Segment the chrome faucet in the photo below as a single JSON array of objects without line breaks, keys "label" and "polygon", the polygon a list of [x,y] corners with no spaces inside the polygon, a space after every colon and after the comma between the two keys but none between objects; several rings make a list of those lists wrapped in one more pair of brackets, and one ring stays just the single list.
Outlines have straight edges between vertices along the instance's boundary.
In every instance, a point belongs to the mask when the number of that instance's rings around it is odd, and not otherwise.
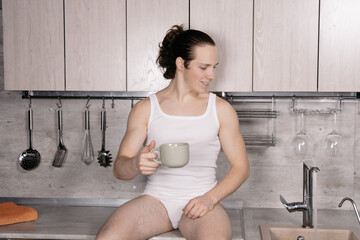
[{"label": "chrome faucet", "polygon": [[360,223],[360,218],[359,213],[357,207],[355,203],[351,198],[347,197],[343,198],[341,202],[340,202],[338,206],[341,207],[342,207],[342,204],[347,200],[351,202],[352,204],[356,215],[359,223]]},{"label": "chrome faucet", "polygon": [[316,172],[320,171],[319,168],[314,166],[312,161],[304,161],[303,164],[303,202],[297,202],[287,203],[285,199],[280,195],[280,200],[288,211],[291,212],[298,211],[302,211],[303,213],[303,227],[310,228],[314,227],[313,226],[313,173]]}]

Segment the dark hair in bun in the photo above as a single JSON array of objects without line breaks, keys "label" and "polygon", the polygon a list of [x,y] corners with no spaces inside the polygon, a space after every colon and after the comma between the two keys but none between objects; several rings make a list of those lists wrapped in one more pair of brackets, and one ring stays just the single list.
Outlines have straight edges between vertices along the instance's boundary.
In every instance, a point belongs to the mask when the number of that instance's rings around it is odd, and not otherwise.
[{"label": "dark hair in bun", "polygon": [[175,76],[176,68],[176,64],[175,62],[178,57],[180,57],[185,61],[184,64],[187,69],[190,61],[194,59],[194,47],[199,46],[208,45],[215,46],[214,40],[207,34],[201,31],[190,29],[185,31],[183,25],[175,25],[167,31],[166,35],[163,40],[159,45],[160,49],[158,54],[157,61],[160,67],[164,69],[164,73],[163,76],[167,79],[173,79]]}]

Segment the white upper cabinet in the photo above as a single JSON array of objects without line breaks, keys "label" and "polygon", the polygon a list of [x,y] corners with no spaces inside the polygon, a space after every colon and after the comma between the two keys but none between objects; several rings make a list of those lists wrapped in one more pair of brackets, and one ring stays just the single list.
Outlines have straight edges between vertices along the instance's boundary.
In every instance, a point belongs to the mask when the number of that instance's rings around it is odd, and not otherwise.
[{"label": "white upper cabinet", "polygon": [[215,71],[216,75],[216,79],[210,83],[210,90],[214,91],[239,92],[252,92],[252,57],[253,13],[253,0],[214,0],[210,1],[206,0],[190,0],[190,28],[200,30],[209,34],[215,40],[219,54],[219,64]]},{"label": "white upper cabinet", "polygon": [[63,0],[40,0],[36,1],[30,0],[2,0],[4,55],[4,90],[64,90],[64,49],[63,4]]},{"label": "white upper cabinet", "polygon": [[254,46],[253,79],[253,91],[317,91],[317,64],[318,42],[318,30],[319,0],[254,0]]},{"label": "white upper cabinet", "polygon": [[108,0],[104,1],[94,0],[65,0],[65,35],[66,57],[66,90],[99,91],[126,91],[126,6],[125,0]]},{"label": "white upper cabinet", "polygon": [[165,87],[169,84],[169,80],[165,80],[160,69],[157,67],[156,61],[159,49],[159,44],[164,38],[166,33],[173,25],[182,24],[187,28],[189,16],[189,0],[176,0],[171,1],[167,0],[132,0],[127,2],[127,89],[129,91],[157,91]]},{"label": "white upper cabinet", "polygon": [[4,90],[68,91],[144,91],[153,92],[161,90],[169,84],[170,80],[164,79],[162,70],[156,63],[160,43],[169,29],[174,25],[184,24],[185,28],[197,29],[206,32],[215,40],[219,53],[219,64],[215,70],[216,78],[210,85],[209,90],[219,92],[276,92],[280,91],[295,92],[360,92],[360,0],[179,0],[2,0],[4,51]]},{"label": "white upper cabinet", "polygon": [[337,92],[341,91],[360,92],[360,0],[327,0],[321,2],[320,26],[319,55],[319,91]]}]

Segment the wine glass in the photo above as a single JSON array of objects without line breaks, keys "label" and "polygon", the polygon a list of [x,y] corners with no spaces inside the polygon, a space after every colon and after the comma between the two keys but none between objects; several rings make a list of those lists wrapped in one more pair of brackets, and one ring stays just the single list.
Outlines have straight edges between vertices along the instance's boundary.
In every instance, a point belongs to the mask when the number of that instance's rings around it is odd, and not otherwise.
[{"label": "wine glass", "polygon": [[301,128],[299,132],[292,138],[291,143],[292,144],[296,155],[303,156],[304,156],[308,153],[311,141],[311,139],[310,135],[307,134],[304,127],[304,113],[301,113]]},{"label": "wine glass", "polygon": [[336,130],[337,114],[335,110],[333,117],[334,116],[333,126],[333,130],[324,138],[323,143],[325,150],[329,155],[338,155],[343,147],[343,136]]}]

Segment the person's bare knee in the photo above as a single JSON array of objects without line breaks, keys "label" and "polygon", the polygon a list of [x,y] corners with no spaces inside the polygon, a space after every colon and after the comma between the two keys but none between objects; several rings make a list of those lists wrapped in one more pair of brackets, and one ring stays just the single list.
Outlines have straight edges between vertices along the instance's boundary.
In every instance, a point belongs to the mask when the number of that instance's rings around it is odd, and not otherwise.
[{"label": "person's bare knee", "polygon": [[185,238],[189,240],[231,240],[232,238],[232,231],[230,226],[226,224],[221,224],[221,226],[214,227],[212,226],[206,226],[206,224],[205,224],[200,227],[195,228],[191,229],[184,227],[184,225],[179,225],[179,229]]},{"label": "person's bare knee", "polygon": [[179,223],[179,229],[186,239],[193,240],[232,240],[232,235],[231,224],[228,216],[222,206],[218,204],[215,208],[206,215],[204,217],[192,220],[183,215]]},{"label": "person's bare knee", "polygon": [[232,234],[231,227],[229,227],[225,225],[222,225],[225,227],[217,227],[216,229],[212,228],[201,228],[196,232],[195,237],[194,239],[199,240],[231,240],[232,238]]}]

